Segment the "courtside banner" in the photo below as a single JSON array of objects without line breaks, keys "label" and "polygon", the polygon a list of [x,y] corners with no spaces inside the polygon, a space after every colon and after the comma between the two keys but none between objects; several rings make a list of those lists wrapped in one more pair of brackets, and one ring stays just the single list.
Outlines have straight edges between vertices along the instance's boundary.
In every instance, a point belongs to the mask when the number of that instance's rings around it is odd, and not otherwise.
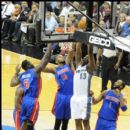
[{"label": "courtside banner", "polygon": [[89,43],[99,47],[102,48],[106,48],[111,50],[115,50],[115,47],[111,39],[107,38],[107,36],[100,35],[102,34],[100,32],[99,34],[90,32],[74,31],[76,32],[73,34],[73,39],[76,41],[81,42],[85,44]]}]

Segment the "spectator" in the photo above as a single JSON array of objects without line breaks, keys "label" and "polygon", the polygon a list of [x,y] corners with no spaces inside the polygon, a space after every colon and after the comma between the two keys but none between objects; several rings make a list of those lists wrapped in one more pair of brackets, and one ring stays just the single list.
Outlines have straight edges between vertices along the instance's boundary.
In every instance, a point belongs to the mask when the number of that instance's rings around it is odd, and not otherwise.
[{"label": "spectator", "polygon": [[28,4],[26,1],[22,1],[21,4],[22,9],[18,18],[18,21],[26,21],[28,19],[28,15],[30,11],[30,7],[29,9]]},{"label": "spectator", "polygon": [[79,8],[80,7],[79,2],[75,1],[74,0],[73,5],[77,8]]},{"label": "spectator", "polygon": [[68,19],[67,22],[67,26],[66,31],[72,33],[75,31],[75,28],[73,23],[71,19]]},{"label": "spectator", "polygon": [[[28,14],[30,10],[28,7],[28,3],[26,1],[22,1],[21,3],[21,7],[22,7],[21,11],[17,18],[13,21],[11,21],[11,26],[10,24],[8,35],[5,39],[7,40],[10,39],[11,40],[13,36],[13,31],[14,33],[14,37],[15,35],[19,29],[21,24],[21,22],[26,21],[28,17]],[[17,25],[15,24],[17,23]],[[16,25],[16,28],[15,26]]]},{"label": "spectator", "polygon": [[54,17],[52,16],[50,11],[48,11],[46,12],[45,25],[46,29],[50,31],[50,32],[54,32],[55,29],[58,25],[58,23]]},{"label": "spectator", "polygon": [[58,22],[58,27],[55,28],[55,33],[64,33],[65,31],[64,26],[65,28],[65,16],[59,16],[58,19],[59,17]]},{"label": "spectator", "polygon": [[3,1],[2,3],[2,7],[1,10],[2,8],[1,13],[1,25],[2,25],[1,30],[2,36],[3,34],[4,20],[7,19],[9,19],[12,15],[15,9],[14,4],[12,2],[8,1],[7,2]]},{"label": "spectator", "polygon": [[51,12],[51,15],[58,21],[59,20],[58,17],[61,12],[62,8],[61,4],[63,3],[59,1],[56,2],[56,7],[54,8],[54,12]]},{"label": "spectator", "polygon": [[120,25],[122,27],[126,20],[126,14],[124,13],[122,13],[119,15]]},{"label": "spectator", "polygon": [[78,18],[77,20],[76,15],[72,14],[69,14],[68,17],[68,19],[72,21],[74,27],[75,25],[75,28],[78,23]]},{"label": "spectator", "polygon": [[93,17],[97,23],[98,19],[98,2],[94,2],[93,5]]},{"label": "spectator", "polygon": [[21,32],[22,33],[20,29],[21,24],[22,22],[26,22],[28,18],[28,15],[30,11],[30,7],[29,9],[28,4],[26,1],[22,1],[21,3],[22,9],[19,17],[15,24],[14,31],[14,33],[12,30],[13,34],[12,33],[13,38],[12,41],[16,42],[20,40],[21,36]]},{"label": "spectator", "polygon": [[107,29],[111,28],[111,5],[107,2],[105,2],[102,6],[101,8],[103,8],[102,12],[100,9],[100,16],[101,18],[100,19],[104,20],[106,28]]},{"label": "spectator", "polygon": [[[39,4],[38,3],[34,3],[33,5],[32,3],[32,9],[29,14],[29,16],[27,22],[29,24],[24,23],[27,25],[27,33],[25,37],[27,38],[25,39],[27,43],[32,44],[34,44],[36,40],[36,44],[37,43],[39,42],[37,38],[39,34],[38,32],[41,30],[38,30],[37,26],[36,28],[36,24],[39,19]],[[24,24],[23,25],[24,27]]]},{"label": "spectator", "polygon": [[7,1],[3,8],[1,13],[2,19],[2,21],[7,18],[11,17],[13,13],[15,8],[14,4],[10,1]]},{"label": "spectator", "polygon": [[122,27],[126,21],[126,14],[125,13],[121,13],[120,15],[119,13],[119,21],[117,29],[117,32],[120,34]]},{"label": "spectator", "polygon": [[[126,1],[124,3],[123,1],[123,6],[121,12],[121,13],[125,13],[126,15],[130,16],[130,2]],[[122,2],[121,1],[121,3],[122,3]]]},{"label": "spectator", "polygon": [[[126,21],[123,25],[121,29],[120,37],[121,36],[122,37],[129,38],[130,36],[130,16],[127,16],[126,19]],[[124,51],[124,53],[121,66],[121,70],[125,70],[126,71],[127,70],[127,66],[129,63],[129,58],[130,54],[128,52]]]},{"label": "spectator", "polygon": [[57,1],[56,4],[55,9],[54,7],[54,12],[56,16],[59,16],[61,12],[62,8],[61,4],[62,6],[62,2],[61,1]]},{"label": "spectator", "polygon": [[50,4],[54,12],[54,10],[55,6],[56,8],[57,2],[58,1],[51,1],[51,3]]},{"label": "spectator", "polygon": [[[99,24],[102,28],[106,29],[105,23],[102,19],[101,21],[100,19]],[[100,32],[104,32],[102,30],[98,28],[99,33]]]},{"label": "spectator", "polygon": [[74,8],[71,6],[66,2],[64,2],[64,6],[59,16],[62,16],[60,15],[65,16],[69,11],[70,13],[71,8],[72,9]]},{"label": "spectator", "polygon": [[59,27],[64,27],[65,23],[65,17],[63,16],[59,16]]},{"label": "spectator", "polygon": [[129,36],[130,34],[130,16],[127,16],[126,18],[126,22],[124,23],[122,27],[120,36],[125,37]]},{"label": "spectator", "polygon": [[81,11],[86,11],[86,5],[87,7],[86,2],[85,3],[84,1],[80,3],[80,7],[79,7]]},{"label": "spectator", "polygon": [[32,3],[30,14],[29,12],[29,16],[27,22],[27,23],[31,23],[35,24],[36,20],[35,22],[36,17],[37,16],[35,15],[39,13],[38,9],[39,11],[39,4],[35,3],[33,5]]},{"label": "spectator", "polygon": [[46,1],[46,10],[50,12],[53,12],[53,9],[51,5],[51,1]]},{"label": "spectator", "polygon": [[[74,6],[79,9],[80,5],[79,6],[79,2],[75,1],[73,2],[73,6]],[[69,11],[74,11],[78,11],[73,8]]]},{"label": "spectator", "polygon": [[16,21],[19,15],[21,10],[21,6],[17,4],[15,5],[15,9],[12,15],[9,19],[5,19],[3,25],[4,25],[2,29],[3,32],[2,37],[4,37],[8,36],[8,31],[9,33],[10,28],[12,28],[11,24],[14,24]]}]

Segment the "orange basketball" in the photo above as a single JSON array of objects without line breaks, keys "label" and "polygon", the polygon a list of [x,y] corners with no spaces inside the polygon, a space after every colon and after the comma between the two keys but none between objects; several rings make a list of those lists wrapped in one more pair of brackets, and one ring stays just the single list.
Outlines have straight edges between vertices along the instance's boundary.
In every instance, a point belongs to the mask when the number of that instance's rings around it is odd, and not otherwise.
[{"label": "orange basketball", "polygon": [[57,27],[56,29],[55,27],[55,32],[62,33],[64,33],[64,28],[62,27]]},{"label": "orange basketball", "polygon": [[84,29],[82,30],[86,29],[87,25],[85,20],[80,20],[78,23],[78,28],[80,29]]}]

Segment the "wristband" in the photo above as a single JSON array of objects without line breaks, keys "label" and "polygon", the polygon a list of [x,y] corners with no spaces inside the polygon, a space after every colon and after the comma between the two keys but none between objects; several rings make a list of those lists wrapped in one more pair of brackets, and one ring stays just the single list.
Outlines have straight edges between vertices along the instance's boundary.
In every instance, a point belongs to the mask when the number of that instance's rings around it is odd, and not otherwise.
[{"label": "wristband", "polygon": [[127,110],[127,106],[125,105],[121,107],[122,111],[126,111]]}]

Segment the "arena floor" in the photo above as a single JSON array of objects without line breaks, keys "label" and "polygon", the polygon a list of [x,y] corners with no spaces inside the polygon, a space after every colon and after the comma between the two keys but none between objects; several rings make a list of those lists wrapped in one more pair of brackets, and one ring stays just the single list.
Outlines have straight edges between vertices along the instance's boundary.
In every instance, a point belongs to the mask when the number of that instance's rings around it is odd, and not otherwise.
[{"label": "arena floor", "polygon": [[[2,130],[14,130],[13,114],[14,104],[14,97],[16,88],[11,88],[10,85],[10,80],[13,75],[15,71],[15,67],[16,65],[21,63],[21,61],[25,59],[25,58],[31,60],[35,65],[39,63],[39,60],[19,54],[9,51],[2,49]],[[55,95],[57,89],[55,80],[54,76],[55,75],[42,73],[43,88],[42,89],[41,95],[39,100],[40,102],[40,111],[38,120],[35,127],[35,130],[51,130],[53,129],[54,121],[54,117],[51,112],[51,108],[52,108]],[[130,86],[127,86],[124,91],[125,94],[127,98],[128,104],[128,110],[125,112],[120,112],[120,115],[117,122],[117,130],[129,130],[130,126]],[[97,114],[100,108],[101,104],[100,102],[100,104],[92,106],[91,120],[90,121],[91,126],[91,130],[94,130],[96,121],[97,119]],[[99,95],[100,94],[101,80],[100,78],[94,76],[92,79],[91,86],[92,89],[95,93],[95,95]],[[75,125],[73,120],[70,120],[68,130],[75,130]],[[51,64],[49,64],[49,66],[54,66]],[[110,86],[110,83],[107,85]]]}]

